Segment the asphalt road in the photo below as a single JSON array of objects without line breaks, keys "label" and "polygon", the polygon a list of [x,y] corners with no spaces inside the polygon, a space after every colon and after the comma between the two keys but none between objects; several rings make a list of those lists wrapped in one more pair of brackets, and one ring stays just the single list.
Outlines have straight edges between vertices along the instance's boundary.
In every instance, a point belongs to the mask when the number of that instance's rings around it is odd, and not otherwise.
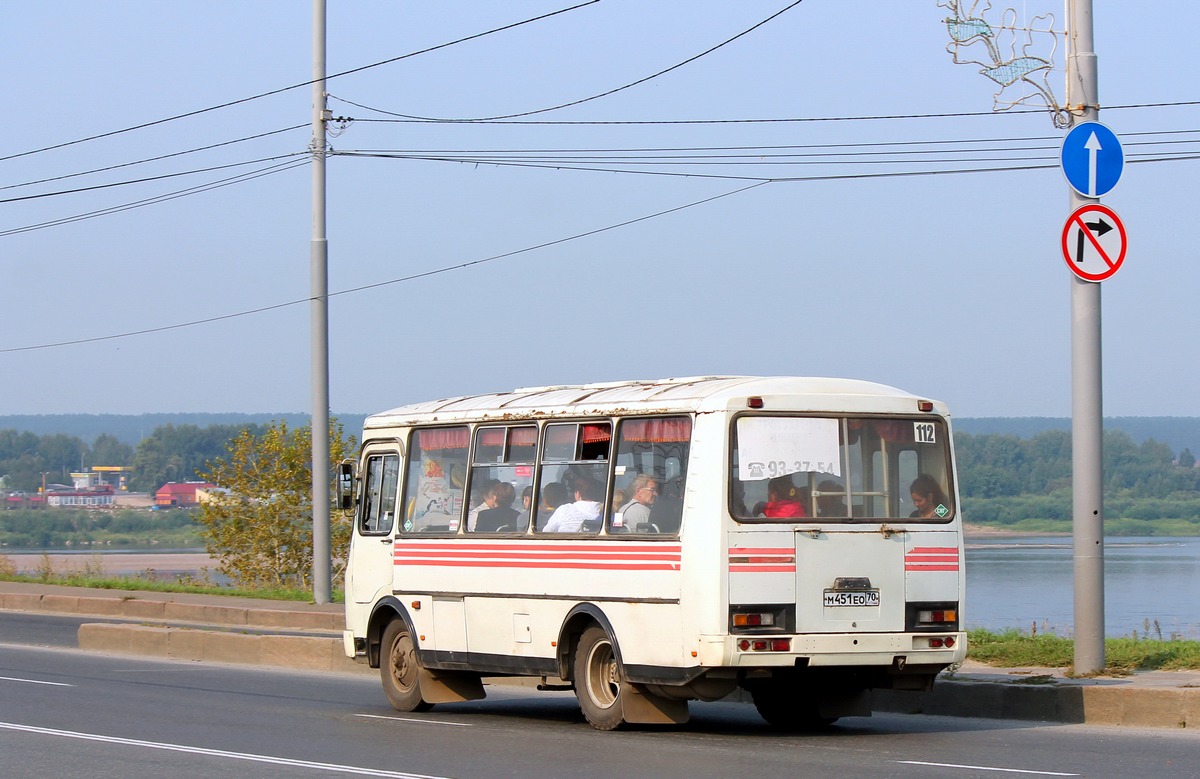
[{"label": "asphalt road", "polygon": [[0,642],[0,776],[105,779],[259,777],[445,777],[550,776],[563,777],[852,776],[856,777],[1059,776],[1194,777],[1200,737],[1195,731],[1172,731],[897,715],[847,719],[823,733],[777,734],[764,725],[751,707],[732,704],[696,705],[691,724],[679,729],[599,733],[584,723],[571,694],[491,687],[486,701],[440,706],[427,713],[400,714],[390,709],[375,678],[163,661],[9,643],[5,633]]}]

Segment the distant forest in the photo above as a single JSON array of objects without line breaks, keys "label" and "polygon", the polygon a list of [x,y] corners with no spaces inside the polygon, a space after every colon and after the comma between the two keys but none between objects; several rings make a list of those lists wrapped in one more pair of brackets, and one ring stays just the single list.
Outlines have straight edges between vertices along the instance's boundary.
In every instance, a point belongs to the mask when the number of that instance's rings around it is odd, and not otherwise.
[{"label": "distant forest", "polygon": [[[285,421],[290,428],[308,424],[309,413],[248,414],[242,413],[157,413],[137,415],[97,414],[0,415],[0,430],[14,430],[42,435],[61,434],[76,437],[91,445],[100,435],[110,436],[133,447],[152,434],[156,428],[165,425],[207,427],[213,425],[265,425],[275,421]],[[1177,454],[1185,449],[1200,453],[1200,417],[1148,417],[1109,417],[1104,420],[1104,429],[1123,431],[1138,445],[1150,439],[1165,444]],[[1072,421],[1066,417],[981,417],[977,418],[954,418],[953,423],[957,433],[1012,435],[1021,438],[1029,438],[1046,431],[1070,431]],[[336,414],[347,433],[359,436],[366,414]]]},{"label": "distant forest", "polygon": [[[232,414],[160,415],[133,416],[99,415],[54,415],[35,417],[0,417],[0,489],[35,491],[45,472],[51,482],[70,484],[70,472],[94,465],[133,465],[130,489],[151,492],[167,481],[194,480],[210,460],[227,456],[226,444],[244,428],[257,435],[271,422],[285,421],[292,428],[308,424],[307,414],[260,415]],[[1072,516],[1070,420],[1053,418],[982,419],[956,419],[955,437],[963,511],[968,522],[1001,526],[1020,531],[1069,530]],[[1200,452],[1200,418],[1121,417],[1105,419],[1104,459],[1106,532],[1116,535],[1200,535],[1200,473],[1194,452]],[[338,416],[346,437],[360,435],[363,415]]]}]

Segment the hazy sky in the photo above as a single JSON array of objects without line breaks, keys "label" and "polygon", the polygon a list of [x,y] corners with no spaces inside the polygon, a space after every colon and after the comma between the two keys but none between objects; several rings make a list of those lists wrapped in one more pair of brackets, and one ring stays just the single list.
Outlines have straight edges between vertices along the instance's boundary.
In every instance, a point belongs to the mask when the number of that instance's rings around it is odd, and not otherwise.
[{"label": "hazy sky", "polygon": [[[548,384],[728,373],[840,376],[878,381],[946,401],[957,416],[1070,416],[1070,276],[1059,245],[1070,202],[1057,159],[1061,136],[1046,111],[992,114],[995,83],[947,54],[946,10],[932,0],[807,0],[740,38],[680,66],[787,7],[791,0],[693,1],[602,0],[574,11],[329,80],[333,115],[355,119],[331,139],[328,179],[331,401],[334,412],[365,413],[438,397]],[[5,105],[0,164],[0,413],[305,412],[311,408],[309,356],[310,88],[311,66],[311,5],[305,0],[3,2]],[[1162,106],[1199,100],[1193,48],[1172,33],[1200,29],[1200,3],[1170,0],[1156,3],[1094,3],[1102,119],[1122,137],[1129,162],[1120,185],[1104,199],[1128,226],[1128,260],[1102,288],[1105,415],[1197,415],[1200,372],[1193,335],[1200,270],[1186,226],[1194,223],[1196,159],[1135,163],[1200,152],[1200,105]],[[378,2],[329,1],[328,72],[366,67],[573,5],[571,0]],[[1008,5],[1024,20],[1051,11],[1062,30],[1062,0],[997,3],[984,16],[996,25]],[[420,122],[398,118],[477,119],[536,111],[608,92],[677,66],[661,76],[579,105],[502,122]],[[1048,83],[1062,102],[1062,45]],[[932,175],[940,171],[1034,166],[1032,170]],[[1050,55],[1047,36],[1034,36],[1037,53]]]}]

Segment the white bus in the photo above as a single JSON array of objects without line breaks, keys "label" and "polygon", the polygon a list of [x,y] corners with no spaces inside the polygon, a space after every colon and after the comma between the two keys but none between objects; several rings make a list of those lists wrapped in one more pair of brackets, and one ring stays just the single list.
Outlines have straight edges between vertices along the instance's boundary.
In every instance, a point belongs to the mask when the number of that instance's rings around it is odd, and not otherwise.
[{"label": "white bus", "polygon": [[367,418],[359,458],[339,471],[340,505],[356,512],[346,579],[346,653],[379,669],[388,701],[401,712],[485,697],[482,677],[538,676],[544,689],[573,689],[591,725],[604,731],[626,723],[683,723],[691,700],[718,700],[742,687],[768,722],[782,728],[810,727],[852,715],[870,715],[870,689],[929,689],[939,671],[965,658],[963,549],[949,418],[944,405],[890,387],[861,381],[814,378],[703,377],[524,389],[408,405]]}]

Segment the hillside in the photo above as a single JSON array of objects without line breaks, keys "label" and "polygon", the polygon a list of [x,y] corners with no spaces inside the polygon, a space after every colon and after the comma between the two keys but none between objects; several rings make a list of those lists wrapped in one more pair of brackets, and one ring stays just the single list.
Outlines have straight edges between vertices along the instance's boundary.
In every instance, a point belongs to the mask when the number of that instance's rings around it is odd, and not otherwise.
[{"label": "hillside", "polygon": [[[157,427],[168,425],[194,425],[202,428],[214,425],[262,425],[281,420],[293,428],[309,424],[310,415],[297,413],[257,414],[233,413],[155,413],[136,415],[99,414],[0,415],[0,430],[14,430],[32,433],[39,436],[62,434],[79,438],[91,445],[99,435],[108,434],[122,442],[136,447],[139,442],[152,434]],[[347,433],[359,436],[366,414],[337,414]]]},{"label": "hillside", "polygon": [[[297,413],[257,414],[231,413],[158,413],[137,415],[98,414],[0,415],[0,430],[10,429],[42,435],[63,434],[80,438],[90,445],[100,434],[108,434],[134,447],[161,425],[194,425],[200,427],[216,425],[264,424],[279,420],[286,421],[290,428],[308,424],[309,415]],[[1109,417],[1103,422],[1106,429],[1124,431],[1138,445],[1151,439],[1167,445],[1176,455],[1185,448],[1200,457],[1200,417],[1149,417]],[[1070,430],[1071,420],[1066,417],[979,417],[954,419],[955,429],[964,433],[1013,435],[1024,439],[1049,430]],[[357,435],[361,432],[364,414],[336,414],[347,433]]]},{"label": "hillside", "polygon": [[[1142,417],[1125,416],[1121,417],[1105,417],[1104,429],[1125,432],[1135,443],[1140,444],[1151,439],[1166,445],[1177,455],[1185,448],[1190,450],[1193,455],[1200,455],[1200,417]],[[955,431],[976,434],[1014,435],[1020,438],[1030,438],[1039,433],[1051,430],[1071,431],[1071,419],[1066,417],[997,417],[993,418],[962,418],[954,420]]]}]

